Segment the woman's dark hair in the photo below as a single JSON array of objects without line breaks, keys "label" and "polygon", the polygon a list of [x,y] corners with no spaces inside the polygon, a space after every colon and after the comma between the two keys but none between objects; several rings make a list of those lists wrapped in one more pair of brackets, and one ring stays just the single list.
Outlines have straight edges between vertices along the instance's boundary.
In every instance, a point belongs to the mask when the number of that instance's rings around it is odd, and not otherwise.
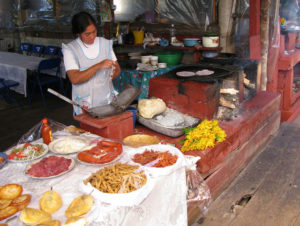
[{"label": "woman's dark hair", "polygon": [[76,14],[72,17],[72,32],[74,36],[81,33],[85,31],[87,27],[91,24],[94,24],[96,27],[96,23],[95,19],[88,13],[83,11]]}]

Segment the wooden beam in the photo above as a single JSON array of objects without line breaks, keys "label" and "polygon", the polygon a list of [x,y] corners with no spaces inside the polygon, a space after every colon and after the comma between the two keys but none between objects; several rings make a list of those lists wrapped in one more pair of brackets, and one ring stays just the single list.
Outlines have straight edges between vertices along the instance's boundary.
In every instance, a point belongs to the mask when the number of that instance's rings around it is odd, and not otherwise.
[{"label": "wooden beam", "polygon": [[251,0],[250,3],[250,13],[249,32],[249,37],[250,59],[252,59],[259,60],[261,57],[260,50],[261,52],[260,35],[260,0]]}]

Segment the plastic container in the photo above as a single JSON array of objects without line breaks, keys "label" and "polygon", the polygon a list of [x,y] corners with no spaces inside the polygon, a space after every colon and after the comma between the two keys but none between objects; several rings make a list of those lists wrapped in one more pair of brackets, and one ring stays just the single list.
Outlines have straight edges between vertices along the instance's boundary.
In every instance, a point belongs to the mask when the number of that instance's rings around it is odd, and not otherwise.
[{"label": "plastic container", "polygon": [[133,128],[135,128],[136,118],[137,112],[137,108],[133,107],[129,107],[125,110],[132,113],[133,114],[132,118],[133,116]]},{"label": "plastic container", "polygon": [[161,51],[154,54],[157,56],[158,56],[158,62],[161,63],[167,63],[168,66],[173,66],[179,64],[182,56],[182,52],[178,51]]},{"label": "plastic container", "polygon": [[152,66],[156,66],[158,63],[158,56],[151,56],[150,58],[151,64]]},{"label": "plastic container", "polygon": [[144,31],[133,30],[135,31],[133,31],[134,39],[134,44],[143,44],[144,36]]},{"label": "plastic container", "polygon": [[201,43],[201,42],[199,38],[185,38],[184,40],[183,38],[184,46],[189,47],[191,47]]},{"label": "plastic container", "polygon": [[42,124],[41,132],[43,140],[44,143],[48,145],[53,139],[52,133],[52,129],[51,128],[48,124],[48,122],[46,118],[45,117],[42,121],[43,125]]}]

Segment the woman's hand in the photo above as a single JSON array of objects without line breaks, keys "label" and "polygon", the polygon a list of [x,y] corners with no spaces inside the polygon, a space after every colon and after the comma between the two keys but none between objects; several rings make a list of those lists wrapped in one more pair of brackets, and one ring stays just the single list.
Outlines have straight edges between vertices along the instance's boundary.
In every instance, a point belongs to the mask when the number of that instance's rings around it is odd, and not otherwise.
[{"label": "woman's hand", "polygon": [[107,59],[104,60],[99,63],[99,69],[107,69],[113,67],[115,63],[114,61]]},{"label": "woman's hand", "polygon": [[110,80],[111,79],[112,80],[119,76],[121,71],[120,67],[117,61],[115,61],[113,65],[113,70],[111,76]]}]

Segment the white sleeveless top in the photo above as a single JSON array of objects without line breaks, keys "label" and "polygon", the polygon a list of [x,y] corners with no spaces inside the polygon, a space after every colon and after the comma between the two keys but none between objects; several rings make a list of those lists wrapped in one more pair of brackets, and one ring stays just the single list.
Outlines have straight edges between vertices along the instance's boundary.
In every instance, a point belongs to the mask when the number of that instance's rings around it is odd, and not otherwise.
[{"label": "white sleeveless top", "polygon": [[[84,107],[89,108],[105,105],[110,103],[114,97],[114,91],[112,83],[110,77],[112,72],[112,68],[110,69],[98,70],[96,74],[86,82],[80,84],[72,85],[72,100]],[[98,55],[93,58],[88,57],[84,52],[80,44],[77,39],[65,45],[63,44],[63,49],[68,48],[72,52],[80,71],[84,71],[95,64],[100,62],[106,59],[112,59],[112,42],[109,40],[103,38],[99,38],[99,46]],[[82,109],[74,105],[74,114],[77,115],[82,113]]]}]

